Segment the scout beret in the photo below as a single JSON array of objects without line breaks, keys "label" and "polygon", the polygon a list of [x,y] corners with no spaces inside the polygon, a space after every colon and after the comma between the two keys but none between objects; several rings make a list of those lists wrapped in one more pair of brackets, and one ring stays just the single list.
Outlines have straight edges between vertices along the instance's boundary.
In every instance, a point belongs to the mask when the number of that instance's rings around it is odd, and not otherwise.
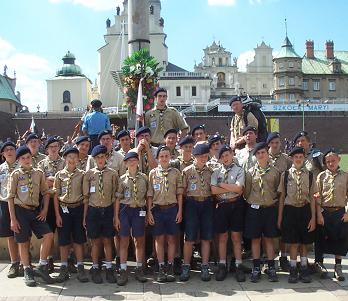
[{"label": "scout beret", "polygon": [[52,136],[48,138],[46,143],[45,145],[45,149],[47,149],[47,148],[50,144],[58,142],[59,144],[60,140],[55,136]]},{"label": "scout beret", "polygon": [[117,134],[116,139],[118,140],[123,137],[128,136],[130,137],[130,132],[127,130],[124,129],[122,130]]},{"label": "scout beret", "polygon": [[268,133],[270,134],[268,135],[266,143],[269,144],[273,139],[280,138],[280,133],[276,132],[270,132],[272,133]]},{"label": "scout beret", "polygon": [[101,107],[102,106],[102,102],[100,100],[96,99],[92,100],[91,103],[92,107]]},{"label": "scout beret", "polygon": [[174,134],[178,134],[179,130],[178,132],[178,129],[173,128],[168,130],[167,130],[164,135],[164,138],[166,138],[166,136],[172,133]]},{"label": "scout beret", "polygon": [[323,157],[323,163],[326,164],[326,156],[331,155],[336,155],[338,156],[339,154],[340,153],[333,148],[330,148],[324,152]]},{"label": "scout beret", "polygon": [[108,135],[112,136],[112,132],[109,130],[105,130],[101,132],[100,132],[98,136],[98,142],[104,135]]},{"label": "scout beret", "polygon": [[194,127],[193,127],[192,131],[192,135],[194,135],[195,131],[201,129],[205,131],[205,126],[203,123],[202,125],[198,125]]},{"label": "scout beret", "polygon": [[77,145],[78,145],[83,142],[87,141],[89,142],[91,141],[89,137],[87,136],[81,136],[79,137],[78,137],[75,143]]},{"label": "scout beret", "polygon": [[15,148],[16,150],[16,144],[14,142],[10,141],[6,141],[6,142],[2,144],[0,149],[0,153],[2,153],[7,146],[11,146]]},{"label": "scout beret", "polygon": [[157,149],[156,155],[156,159],[158,159],[159,155],[162,150],[166,150],[170,151],[170,149],[165,145],[160,145]]},{"label": "scout beret", "polygon": [[167,93],[167,90],[163,88],[160,88],[156,89],[156,90],[153,95],[156,97],[158,93],[163,92]]},{"label": "scout beret", "polygon": [[69,154],[71,153],[75,153],[75,154],[79,155],[79,150],[77,148],[73,147],[70,147],[64,151],[63,156],[64,157],[65,157]]},{"label": "scout beret", "polygon": [[268,144],[265,142],[260,142],[256,144],[252,152],[253,152],[253,156],[254,155],[258,152],[257,151],[264,149],[267,149],[268,151]]},{"label": "scout beret", "polygon": [[219,160],[220,159],[223,153],[227,151],[231,151],[233,150],[230,146],[226,145],[224,145],[220,148],[218,156]]},{"label": "scout beret", "polygon": [[289,156],[292,156],[296,154],[301,154],[305,155],[305,151],[304,148],[295,146],[291,151],[290,150]]},{"label": "scout beret", "polygon": [[208,154],[209,152],[209,146],[205,143],[200,143],[202,144],[198,144],[193,148],[192,153],[192,155],[196,156],[199,155]]},{"label": "scout beret", "polygon": [[187,144],[194,144],[195,142],[192,136],[189,135],[181,139],[178,143],[178,144],[180,147]]},{"label": "scout beret", "polygon": [[31,154],[31,152],[29,148],[25,145],[21,146],[16,150],[16,159],[17,159],[22,156],[28,154],[28,153]]},{"label": "scout beret", "polygon": [[244,135],[249,131],[254,131],[252,132],[257,133],[257,128],[256,128],[252,126],[248,126],[244,128],[242,132],[242,135]]},{"label": "scout beret", "polygon": [[25,141],[25,143],[27,143],[31,140],[35,139],[39,139],[38,135],[34,133],[32,133],[28,135]]},{"label": "scout beret", "polygon": [[137,137],[142,134],[147,133],[151,134],[150,128],[149,128],[145,126],[141,127],[136,131],[136,137]]},{"label": "scout beret", "polygon": [[235,96],[233,97],[232,97],[229,103],[230,107],[231,106],[233,102],[238,101],[240,101],[241,103],[242,100],[240,96]]},{"label": "scout beret", "polygon": [[296,144],[296,142],[300,137],[309,137],[308,132],[304,131],[301,131],[297,133],[293,139],[293,140]]},{"label": "scout beret", "polygon": [[218,134],[214,134],[216,135],[213,135],[208,138],[208,142],[209,148],[211,147],[213,143],[217,142],[222,140],[221,136]]},{"label": "scout beret", "polygon": [[124,161],[129,160],[127,159],[134,158],[139,159],[138,154],[138,153],[133,151],[129,151],[125,156],[123,160]]},{"label": "scout beret", "polygon": [[95,157],[100,154],[105,154],[107,153],[107,149],[106,146],[102,145],[98,145],[94,147],[91,154],[92,157]]}]

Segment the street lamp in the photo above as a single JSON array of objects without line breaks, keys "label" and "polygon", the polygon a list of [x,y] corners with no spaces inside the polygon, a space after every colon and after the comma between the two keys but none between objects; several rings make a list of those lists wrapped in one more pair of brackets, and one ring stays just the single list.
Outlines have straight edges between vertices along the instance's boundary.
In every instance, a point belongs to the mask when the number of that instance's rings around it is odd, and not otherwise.
[{"label": "street lamp", "polygon": [[302,131],[306,130],[305,129],[305,106],[309,107],[309,102],[310,102],[309,98],[308,100],[299,100],[299,99],[295,102],[297,102],[299,107],[302,107]]}]

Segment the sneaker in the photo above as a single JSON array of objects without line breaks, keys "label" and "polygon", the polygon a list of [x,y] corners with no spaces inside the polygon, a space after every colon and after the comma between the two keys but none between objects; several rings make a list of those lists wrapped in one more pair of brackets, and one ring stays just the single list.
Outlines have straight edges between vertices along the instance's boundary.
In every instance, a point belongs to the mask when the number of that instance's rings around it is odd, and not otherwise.
[{"label": "sneaker", "polygon": [[37,276],[42,278],[47,284],[54,284],[55,282],[55,280],[51,277],[50,277],[48,269],[48,264],[44,265],[39,265],[34,271]]},{"label": "sneaker", "polygon": [[[77,279],[82,283],[90,282],[89,281],[89,279],[85,271],[84,265],[78,265],[77,268]],[[68,269],[69,271],[69,266]]]},{"label": "sneaker", "polygon": [[268,269],[268,278],[269,282],[277,282],[279,281],[278,278],[275,268],[276,267],[271,267],[269,268]]},{"label": "sneaker", "polygon": [[116,283],[117,281],[115,276],[114,269],[112,268],[106,268],[106,272],[105,270],[106,276],[106,281],[109,283]]},{"label": "sneaker", "polygon": [[56,282],[58,283],[62,283],[69,279],[69,274],[68,267],[63,265],[60,267],[60,271],[59,274],[55,279]]},{"label": "sneaker", "polygon": [[301,266],[299,274],[299,278],[301,282],[306,283],[310,283],[312,280],[310,274],[310,272],[307,266],[305,267]]},{"label": "sneaker", "polygon": [[24,277],[24,269],[23,264],[19,264],[18,275],[18,277]]},{"label": "sneaker", "polygon": [[180,275],[182,271],[182,259],[179,257],[175,257],[174,260],[173,266],[174,274],[176,275]]},{"label": "sneaker", "polygon": [[284,272],[289,272],[290,268],[290,263],[287,257],[286,256],[283,256],[279,257],[279,263],[280,269]]},{"label": "sneaker", "polygon": [[176,280],[174,272],[174,268],[173,264],[168,264],[167,266],[166,277],[166,281],[169,282],[174,282]]},{"label": "sneaker", "polygon": [[261,277],[261,273],[260,268],[253,268],[252,271],[250,278],[251,282],[256,283],[260,281]]},{"label": "sneaker", "polygon": [[68,269],[69,273],[73,274],[78,273],[78,269],[76,267],[74,263],[74,259],[73,258],[69,256],[68,261]]},{"label": "sneaker", "polygon": [[323,279],[327,279],[328,277],[328,272],[326,268],[322,262],[315,262],[314,267],[316,273],[319,274],[320,278]]},{"label": "sneaker", "polygon": [[252,270],[251,268],[246,266],[246,265],[242,263],[239,265],[240,269],[242,269],[245,274],[249,274],[253,271]]},{"label": "sneaker", "polygon": [[7,274],[7,277],[10,278],[15,278],[19,276],[18,273],[19,275],[19,262],[17,262],[12,264],[11,264],[10,268]]},{"label": "sneaker", "polygon": [[164,265],[160,265],[159,268],[158,274],[156,280],[158,282],[162,283],[166,282],[166,274]]},{"label": "sneaker", "polygon": [[137,267],[135,270],[135,279],[139,281],[140,283],[144,283],[147,282],[147,278],[145,277],[144,268],[142,267]]},{"label": "sneaker", "polygon": [[48,259],[48,272],[49,274],[54,273],[54,268],[55,270],[54,265],[54,261],[52,257]]},{"label": "sneaker", "polygon": [[215,273],[215,280],[218,281],[222,281],[226,278],[227,274],[227,269],[226,264],[222,263],[219,263],[217,267],[217,269]]},{"label": "sneaker", "polygon": [[120,286],[125,286],[128,281],[128,275],[127,270],[123,269],[120,269],[119,274],[120,272],[120,275],[117,280],[117,284]]},{"label": "sneaker", "polygon": [[115,268],[118,273],[120,270],[120,258],[121,257],[117,256],[115,258]]},{"label": "sneaker", "polygon": [[209,265],[205,264],[201,266],[201,280],[204,281],[209,281],[211,280],[211,276],[209,270]]},{"label": "sneaker", "polygon": [[241,266],[240,264],[237,268],[236,266],[236,273],[235,275],[237,282],[244,282],[246,281],[246,277],[244,271]]},{"label": "sneaker", "polygon": [[297,283],[298,281],[298,272],[297,267],[290,267],[288,281],[288,283]]},{"label": "sneaker", "polygon": [[232,258],[230,262],[229,271],[231,273],[235,273],[237,268],[236,269],[236,265],[235,258]]},{"label": "sneaker", "polygon": [[34,287],[36,286],[36,282],[34,278],[34,273],[32,269],[28,267],[24,269],[24,280],[25,284],[29,287]]},{"label": "sneaker", "polygon": [[182,272],[179,278],[180,281],[185,282],[189,280],[190,276],[190,265],[186,264],[182,265]]},{"label": "sneaker", "polygon": [[335,264],[334,269],[334,277],[339,281],[345,281],[345,277],[342,270],[342,265],[340,264]]},{"label": "sneaker", "polygon": [[92,267],[90,270],[91,277],[92,281],[96,284],[100,284],[103,283],[103,278],[102,280],[101,272],[99,268]]}]

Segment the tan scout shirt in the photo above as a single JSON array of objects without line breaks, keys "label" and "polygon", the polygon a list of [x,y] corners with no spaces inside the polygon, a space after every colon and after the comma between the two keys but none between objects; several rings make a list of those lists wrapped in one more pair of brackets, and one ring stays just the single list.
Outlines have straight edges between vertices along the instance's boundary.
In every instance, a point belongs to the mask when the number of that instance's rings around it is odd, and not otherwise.
[{"label": "tan scout shirt", "polygon": [[[272,205],[278,201],[278,194],[277,190],[279,186],[280,176],[280,172],[273,166],[269,164],[269,169],[265,174],[261,174],[257,168],[258,164],[257,164],[246,172],[246,178],[245,191],[244,195],[248,203],[267,207]],[[261,189],[261,182],[263,187],[261,191]]]},{"label": "tan scout shirt", "polygon": [[[243,130],[246,126],[244,120],[244,110],[242,115],[239,115],[235,114],[231,121],[231,125],[230,130],[232,132],[234,140],[236,141],[237,140],[243,136],[242,133]],[[252,126],[256,128],[257,130],[258,126],[258,121],[256,117],[250,112],[249,112],[247,116],[248,126]]]},{"label": "tan scout shirt", "polygon": [[128,205],[131,207],[144,207],[146,204],[146,200],[148,183],[148,179],[146,175],[142,173],[138,172],[135,178],[132,178],[127,171],[120,179],[118,185],[116,196],[120,199],[120,203]]},{"label": "tan scout shirt", "polygon": [[198,197],[207,198],[211,196],[211,187],[210,183],[213,170],[209,167],[206,164],[201,171],[197,168],[196,164],[192,164],[191,166],[187,167],[183,170],[183,187],[187,197]]},{"label": "tan scout shirt", "polygon": [[116,197],[116,193],[118,182],[118,176],[114,169],[107,167],[103,170],[102,188],[99,192],[99,176],[101,171],[96,167],[95,168],[88,170],[85,174],[83,181],[83,193],[85,200],[90,206],[97,207],[107,207],[111,205],[115,202]]},{"label": "tan scout shirt", "polygon": [[180,156],[180,152],[175,148],[171,151],[171,160],[175,160],[176,159]]},{"label": "tan scout shirt", "polygon": [[7,162],[2,163],[0,166],[0,201],[4,201],[6,202],[8,201],[7,196],[8,198],[8,185],[10,177],[10,175],[15,169],[19,167],[18,162],[17,160],[15,163],[10,166]]},{"label": "tan scout shirt", "polygon": [[54,186],[54,190],[57,194],[59,201],[64,204],[75,204],[83,200],[83,183],[84,171],[77,169],[71,173],[65,168],[58,172],[55,177]]},{"label": "tan scout shirt", "polygon": [[[304,165],[307,170],[312,172],[313,174],[313,178],[316,179],[318,175],[322,170],[323,172],[323,169],[319,168],[323,166],[322,161],[323,163],[323,158],[321,154],[317,159],[314,159],[310,153],[309,152],[306,156],[305,162]],[[317,160],[317,162],[313,161],[316,160]]]},{"label": "tan scout shirt", "polygon": [[181,114],[174,108],[170,107],[166,107],[162,111],[155,108],[145,113],[145,126],[149,127],[151,131],[151,142],[158,144],[163,144],[164,140],[164,135],[167,130],[174,128],[181,130],[190,128]]},{"label": "tan scout shirt", "polygon": [[[183,194],[182,175],[178,169],[170,167],[164,171],[160,165],[150,171],[149,178],[149,182],[147,196],[153,197],[153,205],[167,205],[177,203],[177,195]],[[163,173],[169,173],[166,178]]]},{"label": "tan scout shirt", "polygon": [[32,166],[33,168],[37,168],[38,167],[40,162],[46,158],[46,155],[45,155],[41,153],[37,153],[37,154],[32,156]]},{"label": "tan scout shirt", "polygon": [[[232,165],[228,166],[227,167],[221,164],[219,168],[215,169],[211,177],[211,185],[214,186],[218,186],[219,183],[234,184],[244,187],[245,183],[245,173],[243,169],[239,166],[233,163]],[[239,196],[239,194],[234,192],[226,192],[228,193],[218,194],[217,197],[220,200],[226,200],[234,198]]]},{"label": "tan scout shirt", "polygon": [[348,173],[341,170],[338,170],[335,174],[328,170],[325,170],[318,175],[317,180],[317,185],[320,195],[319,204],[323,207],[344,207],[347,205],[348,187]]},{"label": "tan scout shirt", "polygon": [[182,156],[180,156],[177,159],[173,160],[171,160],[170,165],[170,166],[176,168],[182,172],[185,168],[193,164],[194,163],[194,159],[193,155],[189,161],[184,161]]},{"label": "tan scout shirt", "polygon": [[221,164],[218,160],[217,158],[213,157],[207,162],[207,166],[213,169],[214,170],[220,167],[221,165]]},{"label": "tan scout shirt", "polygon": [[39,201],[39,194],[46,195],[48,192],[48,188],[46,182],[45,177],[42,171],[38,169],[33,168],[30,172],[32,181],[32,185],[33,191],[32,198],[30,198],[30,191],[29,180],[28,176],[22,168],[17,168],[10,176],[8,191],[8,199],[14,199],[14,203],[18,205],[24,205],[36,207],[40,206]]},{"label": "tan scout shirt", "polygon": [[89,155],[88,155],[82,159],[79,159],[79,162],[77,164],[77,168],[81,170],[86,171],[95,167],[95,162],[93,158]]},{"label": "tan scout shirt", "polygon": [[[147,154],[145,153],[146,154],[141,154],[140,159],[140,164],[139,162],[141,172],[147,175],[149,174],[150,170],[150,169],[147,158]],[[150,146],[151,152],[154,158],[156,158],[157,148],[158,147]]]},{"label": "tan scout shirt", "polygon": [[248,146],[247,146],[240,150],[236,150],[236,154],[235,158],[237,159],[239,165],[246,171],[247,171],[255,165],[257,161],[255,156],[253,154],[253,149],[249,149]]},{"label": "tan scout shirt", "polygon": [[273,155],[270,151],[269,153],[270,163],[280,171],[281,173],[288,169],[292,166],[292,162],[290,158],[285,154],[283,153],[279,153],[275,155]]},{"label": "tan scout shirt", "polygon": [[[318,192],[318,190],[315,178],[313,176],[312,186],[309,189],[309,172],[304,168],[301,169],[300,183],[299,190],[297,186],[296,175],[296,170],[293,165],[289,170],[288,180],[287,187],[287,194],[285,198],[284,205],[291,205],[297,207],[301,207],[305,205],[310,202],[314,194]],[[283,172],[280,179],[280,183],[278,188],[278,192],[285,192],[284,187],[285,183],[284,179],[285,175],[285,172]]]},{"label": "tan scout shirt", "polygon": [[[46,158],[39,162],[38,167],[39,169],[43,171],[46,178],[51,176],[54,177],[58,171],[62,170],[63,169],[65,165],[65,160],[60,157],[55,161],[49,159],[48,155]],[[53,186],[51,189],[49,186],[49,193],[52,194],[54,193]]]}]

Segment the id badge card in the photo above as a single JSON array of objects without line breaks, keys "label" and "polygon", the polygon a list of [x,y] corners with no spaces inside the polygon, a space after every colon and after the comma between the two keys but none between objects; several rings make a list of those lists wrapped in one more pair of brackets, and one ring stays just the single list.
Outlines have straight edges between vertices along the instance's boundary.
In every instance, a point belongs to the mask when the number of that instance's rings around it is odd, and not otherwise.
[{"label": "id badge card", "polygon": [[68,207],[66,206],[61,206],[63,214],[64,213],[69,213]]},{"label": "id badge card", "polygon": [[139,213],[140,218],[141,217],[145,217],[146,215],[146,211],[144,210],[140,210]]},{"label": "id badge card", "polygon": [[152,128],[156,128],[157,126],[157,122],[156,121],[152,121],[150,124],[151,129]]},{"label": "id badge card", "polygon": [[24,185],[20,187],[21,192],[23,193],[27,193],[28,191],[28,186],[26,185]]},{"label": "id badge card", "polygon": [[160,191],[160,184],[154,184],[153,187],[155,191]]},{"label": "id badge card", "polygon": [[260,205],[253,204],[252,203],[251,208],[255,209],[259,209],[260,207]]},{"label": "id badge card", "polygon": [[63,187],[61,188],[62,194],[66,194],[67,192],[67,187]]},{"label": "id badge card", "polygon": [[197,187],[196,183],[191,183],[190,188],[191,191],[195,191],[197,188]]},{"label": "id badge card", "polygon": [[96,191],[96,190],[95,186],[91,186],[90,189],[90,193],[95,193]]},{"label": "id badge card", "polygon": [[124,194],[125,199],[126,198],[130,198],[130,194],[129,190],[126,190]]}]

